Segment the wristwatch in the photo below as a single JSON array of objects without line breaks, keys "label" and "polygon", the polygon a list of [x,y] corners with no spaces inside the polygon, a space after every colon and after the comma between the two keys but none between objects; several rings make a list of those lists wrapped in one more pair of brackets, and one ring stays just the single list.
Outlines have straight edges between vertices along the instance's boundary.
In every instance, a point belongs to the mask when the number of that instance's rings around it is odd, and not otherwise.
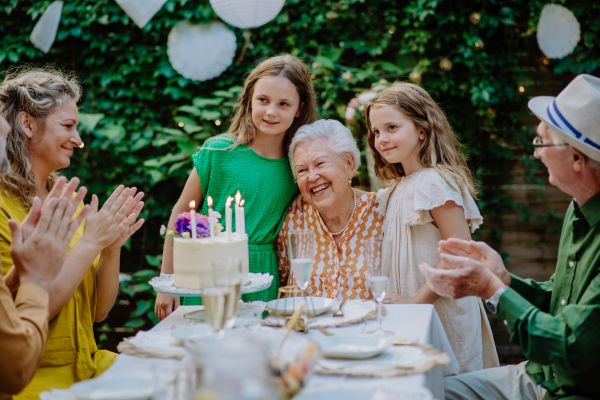
[{"label": "wristwatch", "polygon": [[500,288],[488,299],[485,302],[486,307],[490,313],[495,314],[497,314],[498,310],[498,305],[501,295],[507,290],[508,286],[505,286]]}]

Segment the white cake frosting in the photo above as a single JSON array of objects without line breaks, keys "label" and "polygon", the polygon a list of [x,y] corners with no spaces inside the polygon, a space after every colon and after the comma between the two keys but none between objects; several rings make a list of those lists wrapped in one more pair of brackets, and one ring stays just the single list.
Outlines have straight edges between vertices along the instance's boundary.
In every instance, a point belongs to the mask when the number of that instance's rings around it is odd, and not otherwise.
[{"label": "white cake frosting", "polygon": [[175,237],[173,243],[173,257],[174,281],[175,287],[196,290],[201,289],[200,275],[200,271],[205,268],[211,266],[214,261],[230,258],[237,258],[241,260],[243,276],[241,285],[248,284],[249,265],[248,240],[247,236],[242,238],[232,235],[232,240],[227,240],[227,235],[224,233],[219,233],[213,240],[209,237],[200,238],[196,239]]}]

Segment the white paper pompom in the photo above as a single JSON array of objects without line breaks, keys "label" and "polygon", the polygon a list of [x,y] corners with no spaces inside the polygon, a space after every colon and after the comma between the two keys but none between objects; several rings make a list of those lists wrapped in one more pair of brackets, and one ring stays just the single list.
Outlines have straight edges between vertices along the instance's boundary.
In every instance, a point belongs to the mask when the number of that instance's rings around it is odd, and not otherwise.
[{"label": "white paper pompom", "polygon": [[543,7],[538,25],[537,34],[538,45],[544,54],[549,58],[560,59],[571,53],[575,48],[580,39],[580,25],[572,12],[563,6],[555,4],[548,4]]},{"label": "white paper pompom", "polygon": [[36,24],[31,34],[30,39],[34,46],[47,54],[55,40],[63,6],[63,1],[55,1],[50,4]]},{"label": "white paper pompom", "polygon": [[167,0],[115,0],[133,21],[134,21],[139,28],[143,28],[158,11]]},{"label": "white paper pompom", "polygon": [[168,37],[168,53],[170,62],[176,71],[188,79],[203,81],[219,76],[232,63],[236,48],[236,39],[234,33],[228,29],[221,22],[214,22],[208,25],[193,25],[186,21],[182,21],[173,28]]},{"label": "white paper pompom", "polygon": [[286,0],[210,0],[211,5],[216,14],[224,21],[233,26],[240,28],[255,28],[263,25],[274,19],[280,12]]}]

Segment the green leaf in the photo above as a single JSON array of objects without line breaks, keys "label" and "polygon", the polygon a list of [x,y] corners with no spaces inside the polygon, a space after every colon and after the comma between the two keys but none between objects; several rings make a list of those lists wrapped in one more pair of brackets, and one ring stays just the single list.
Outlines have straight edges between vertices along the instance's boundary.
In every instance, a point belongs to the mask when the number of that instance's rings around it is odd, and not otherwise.
[{"label": "green leaf", "polygon": [[[150,266],[157,267],[157,268],[161,266],[163,256],[164,255],[160,254],[155,256],[147,255],[146,256],[146,260]],[[149,270],[144,270],[147,271],[151,271]],[[138,276],[136,275],[135,275],[136,277]],[[141,272],[143,271],[138,271]]]},{"label": "green leaf", "polygon": [[138,300],[136,305],[137,305],[136,311],[132,312],[131,317],[139,317],[146,313],[152,306],[153,308],[153,300]]},{"label": "green leaf", "polygon": [[177,109],[178,111],[187,112],[196,116],[199,117],[201,116],[201,112],[199,108],[198,107],[188,106],[182,106]]},{"label": "green leaf", "polygon": [[216,106],[220,105],[223,101],[225,99],[221,98],[202,98],[198,97],[193,99],[193,105],[199,108],[203,108],[209,106]]},{"label": "green leaf", "polygon": [[97,132],[110,140],[116,140],[122,138],[125,134],[125,129],[122,125],[113,123],[103,129],[98,129]]},{"label": "green leaf", "polygon": [[[156,270],[149,269],[145,269],[143,270],[137,271],[132,275],[136,278],[142,278],[140,279],[151,278],[157,275]],[[158,265],[150,264],[151,265],[156,267],[159,268],[161,264],[159,260]],[[153,257],[148,255],[145,257]],[[161,259],[163,255],[160,255]],[[155,257],[159,257],[160,256],[155,256]]]},{"label": "green leaf", "polygon": [[137,318],[135,319],[131,319],[126,322],[123,326],[125,327],[134,328],[139,328],[143,327],[146,323],[147,322],[143,319],[141,318]]},{"label": "green leaf", "polygon": [[79,112],[79,119],[80,129],[84,131],[90,132],[94,130],[99,121],[104,118],[104,114],[90,114]]}]

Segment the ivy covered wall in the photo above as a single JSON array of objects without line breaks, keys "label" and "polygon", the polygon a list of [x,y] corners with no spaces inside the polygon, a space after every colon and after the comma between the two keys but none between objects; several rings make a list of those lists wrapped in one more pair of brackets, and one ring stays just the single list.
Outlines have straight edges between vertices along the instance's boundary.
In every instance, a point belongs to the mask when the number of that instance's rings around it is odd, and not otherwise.
[{"label": "ivy covered wall", "polygon": [[[206,138],[223,131],[245,73],[263,57],[288,52],[303,58],[311,68],[318,97],[320,118],[343,119],[346,105],[355,95],[380,80],[408,80],[409,73],[420,73],[422,86],[442,105],[459,137],[469,150],[470,164],[482,189],[478,204],[485,218],[500,216],[516,206],[501,188],[512,179],[507,169],[517,156],[531,153],[532,126],[522,123],[530,115],[525,105],[528,98],[544,91],[555,95],[576,73],[598,74],[600,34],[600,2],[576,0],[558,1],[573,11],[581,25],[582,39],[573,53],[562,60],[547,60],[538,48],[535,35],[538,18],[546,0],[288,0],[279,16],[268,25],[248,31],[230,27],[236,33],[238,48],[233,64],[220,76],[207,82],[190,81],[173,70],[167,56],[167,38],[171,28],[183,19],[197,24],[218,20],[207,0],[169,0],[142,30],[137,27],[114,0],[87,0],[65,1],[56,41],[47,55],[33,47],[28,39],[34,24],[51,1],[3,0],[0,4],[0,73],[25,64],[33,66],[51,65],[75,73],[86,91],[79,108],[83,115],[80,130],[86,147],[75,152],[66,176],[78,175],[91,192],[105,198],[117,184],[133,185],[146,192],[146,205],[142,216],[148,220],[140,232],[134,236],[123,253],[122,272],[133,274],[135,279],[123,285],[121,298],[131,297],[133,316],[126,321],[129,328],[141,327],[153,318],[153,295],[146,281],[159,267],[162,239],[158,233],[160,224],[165,223],[192,167],[189,157]],[[500,237],[501,231],[485,224],[482,233],[491,239]],[[439,68],[442,57],[452,61],[450,71]],[[474,11],[482,15],[477,25],[468,19]],[[368,185],[364,170],[357,178],[357,184]],[[354,129],[359,140],[363,132]]]}]

